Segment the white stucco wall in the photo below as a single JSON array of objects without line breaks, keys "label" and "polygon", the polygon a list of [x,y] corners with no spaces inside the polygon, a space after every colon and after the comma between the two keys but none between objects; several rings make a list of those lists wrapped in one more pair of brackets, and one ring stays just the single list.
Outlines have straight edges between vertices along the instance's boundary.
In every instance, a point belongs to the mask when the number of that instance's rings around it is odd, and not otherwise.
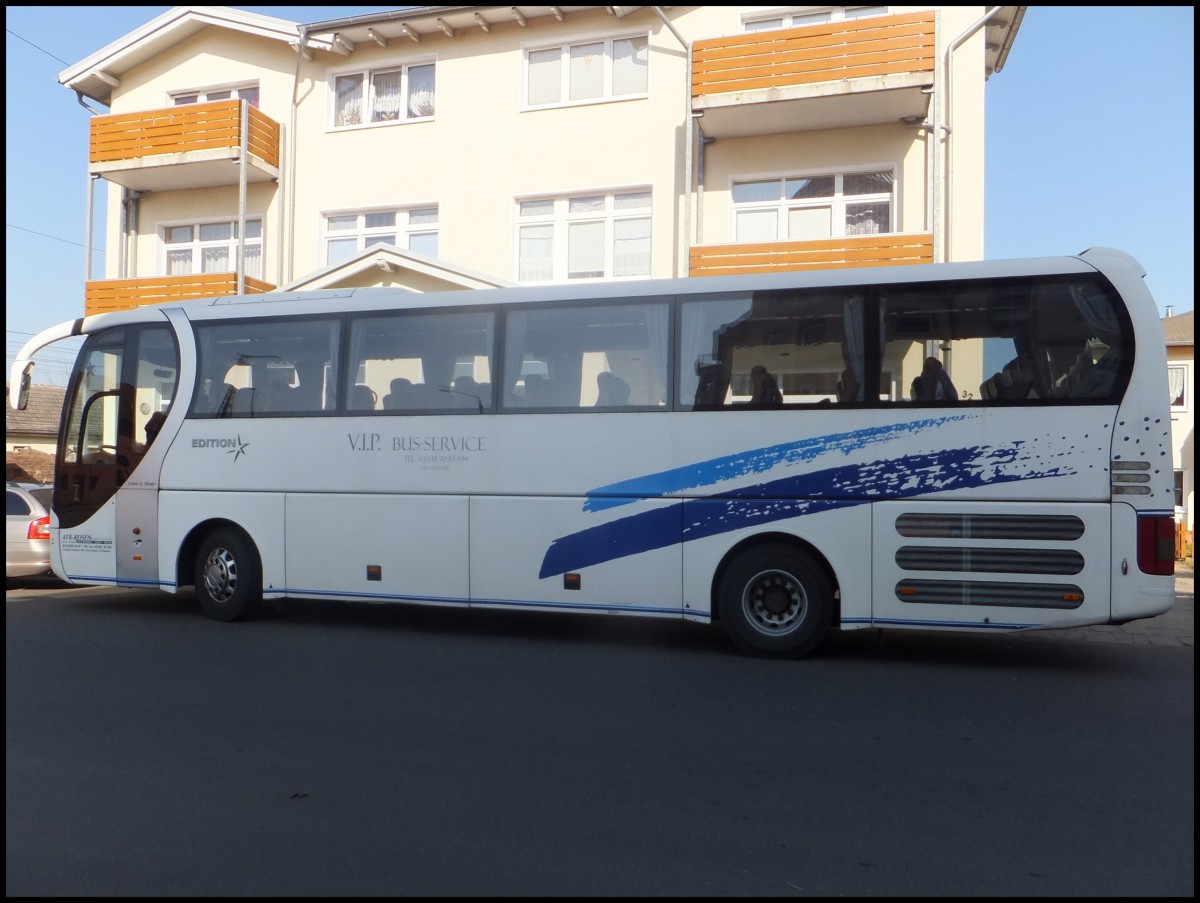
[{"label": "white stucco wall", "polygon": [[[123,75],[113,100],[113,113],[169,106],[171,92],[258,82],[261,111],[283,125],[281,185],[251,185],[246,215],[264,218],[264,279],[282,284],[324,267],[323,217],[331,213],[438,204],[439,258],[479,272],[516,279],[516,200],[525,197],[649,187],[653,196],[652,276],[683,275],[685,141],[689,83],[686,54],[676,38],[649,7],[617,19],[603,11],[572,11],[561,24],[551,17],[529,19],[527,28],[507,22],[482,30],[459,30],[453,38],[427,33],[419,43],[393,38],[386,47],[361,41],[349,57],[320,50],[300,67],[294,135],[291,106],[298,55],[282,41],[209,27]],[[691,232],[693,244],[732,241],[729,187],[733,177],[879,165],[898,167],[896,230],[929,231],[926,133],[898,124],[719,141],[708,148],[702,235]],[[647,34],[651,45],[648,97],[535,110],[523,109],[524,51],[531,46],[629,34]],[[953,164],[949,247],[954,260],[983,256],[983,31],[954,53],[950,150],[942,159]],[[431,120],[331,129],[333,81],[338,73],[435,60],[437,116]],[[236,210],[237,188],[145,194],[141,202],[135,276],[165,272],[160,230],[164,224],[228,217]],[[739,33],[743,18],[777,7],[671,7],[671,21],[688,41]],[[979,19],[985,7],[938,7],[938,90],[943,90],[945,46]],[[108,248],[119,249],[120,189],[112,185],[107,204]],[[117,277],[121,254],[107,253],[105,276]],[[895,7],[892,12],[918,11],[930,7]],[[944,165],[940,198],[946,199]],[[290,253],[283,237],[294,235]]]}]

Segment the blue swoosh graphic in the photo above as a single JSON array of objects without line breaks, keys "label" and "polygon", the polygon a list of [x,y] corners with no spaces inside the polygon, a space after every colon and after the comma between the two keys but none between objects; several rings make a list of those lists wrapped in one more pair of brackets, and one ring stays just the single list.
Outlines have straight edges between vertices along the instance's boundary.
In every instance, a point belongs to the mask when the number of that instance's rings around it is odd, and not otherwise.
[{"label": "blue swoosh graphic", "polygon": [[745,487],[625,517],[555,539],[546,551],[538,577],[544,578],[640,553],[748,527],[884,499],[896,499],[1022,480],[1070,475],[1077,471],[1066,465],[1047,468],[1033,465],[1037,457],[1022,451],[1023,441],[1008,447],[974,446],[825,469]]},{"label": "blue swoosh graphic", "polygon": [[583,511],[598,511],[631,503],[639,498],[662,496],[770,470],[779,465],[810,461],[825,453],[840,452],[847,454],[872,444],[905,437],[955,421],[970,419],[979,415],[956,414],[815,437],[769,447],[750,450],[598,487],[587,491]]}]

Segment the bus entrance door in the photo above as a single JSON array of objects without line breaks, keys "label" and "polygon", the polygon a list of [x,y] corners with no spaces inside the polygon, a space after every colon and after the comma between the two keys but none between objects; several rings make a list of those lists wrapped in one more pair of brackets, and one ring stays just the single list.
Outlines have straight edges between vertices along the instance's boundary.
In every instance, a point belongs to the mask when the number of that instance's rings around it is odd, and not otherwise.
[{"label": "bus entrance door", "polygon": [[171,434],[178,429],[178,422],[169,423],[179,366],[178,346],[169,327],[157,325],[117,327],[90,335],[78,355],[64,407],[64,420],[56,462],[54,506],[59,528],[54,557],[63,577],[80,581],[135,586],[160,586],[157,547],[158,524],[157,511],[159,475]]}]

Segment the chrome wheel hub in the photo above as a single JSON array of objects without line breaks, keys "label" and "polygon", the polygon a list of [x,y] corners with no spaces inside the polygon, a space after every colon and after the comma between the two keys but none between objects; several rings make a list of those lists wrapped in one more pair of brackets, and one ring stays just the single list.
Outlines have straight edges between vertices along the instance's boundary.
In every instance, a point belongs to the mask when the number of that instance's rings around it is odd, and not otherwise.
[{"label": "chrome wheel hub", "polygon": [[743,609],[749,623],[765,635],[778,636],[791,632],[803,622],[808,608],[808,600],[804,588],[794,576],[782,570],[765,570],[749,580],[743,593],[742,601]]},{"label": "chrome wheel hub", "polygon": [[204,565],[203,580],[206,591],[215,602],[221,603],[228,602],[235,593],[237,586],[237,561],[227,549],[219,548],[210,553]]}]

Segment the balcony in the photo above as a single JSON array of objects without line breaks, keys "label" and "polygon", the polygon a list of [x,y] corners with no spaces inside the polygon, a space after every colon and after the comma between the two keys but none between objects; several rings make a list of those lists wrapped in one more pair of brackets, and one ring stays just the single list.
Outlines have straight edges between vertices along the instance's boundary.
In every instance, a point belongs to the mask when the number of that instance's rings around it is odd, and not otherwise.
[{"label": "balcony", "polygon": [[[233,295],[237,294],[237,278],[235,273],[212,273],[191,275],[150,277],[88,281],[85,285],[85,316],[113,311],[136,308],[153,304]],[[258,294],[272,291],[276,286],[259,279],[244,277],[244,294]]]},{"label": "balcony", "polygon": [[737,35],[695,42],[693,49],[692,92],[693,110],[703,112],[704,133],[716,139],[892,123],[908,117],[926,116],[935,68],[935,20],[933,12],[925,11]]},{"label": "balcony", "polygon": [[[98,116],[91,119],[89,172],[130,189],[144,191],[178,190],[239,184],[242,135],[242,100],[225,100],[135,113]],[[280,125],[253,107],[247,107],[246,143],[248,148],[246,178],[249,183],[276,180],[279,175]]]},{"label": "balcony", "polygon": [[929,263],[933,260],[932,233],[910,233],[855,236],[805,241],[784,241],[694,246],[690,251],[689,276],[697,276],[764,273],[772,272]]}]

